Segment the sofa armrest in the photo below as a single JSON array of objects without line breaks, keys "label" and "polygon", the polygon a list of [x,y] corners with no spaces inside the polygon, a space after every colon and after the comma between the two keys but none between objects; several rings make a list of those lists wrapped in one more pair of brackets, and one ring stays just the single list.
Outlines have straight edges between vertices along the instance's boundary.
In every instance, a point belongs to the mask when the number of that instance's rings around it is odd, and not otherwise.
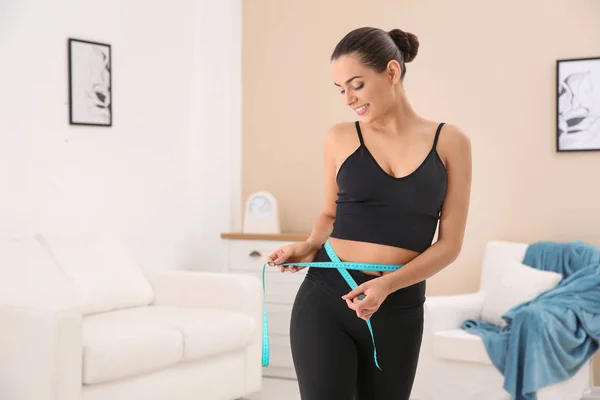
[{"label": "sofa armrest", "polygon": [[479,319],[485,298],[485,291],[480,291],[475,293],[443,296],[433,296],[427,297],[425,304],[425,311],[428,328],[433,332],[443,330],[458,329],[466,319]]},{"label": "sofa armrest", "polygon": [[23,400],[77,400],[81,399],[82,373],[82,317],[80,311],[74,308],[31,307],[15,305],[0,304],[0,391],[2,399]]},{"label": "sofa armrest", "polygon": [[153,304],[159,306],[165,306],[199,308],[215,308],[225,310],[241,312],[254,317],[262,319],[262,307],[263,291],[261,282],[253,276],[242,274],[211,272],[176,270],[147,271],[146,275],[154,291],[154,299]]}]

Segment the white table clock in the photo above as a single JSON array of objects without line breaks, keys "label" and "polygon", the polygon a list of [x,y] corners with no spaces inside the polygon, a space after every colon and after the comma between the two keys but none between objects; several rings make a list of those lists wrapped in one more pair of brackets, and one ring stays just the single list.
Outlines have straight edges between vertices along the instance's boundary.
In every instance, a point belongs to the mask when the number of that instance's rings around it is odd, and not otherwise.
[{"label": "white table clock", "polygon": [[277,234],[281,233],[280,228],[278,204],[276,199],[271,193],[264,191],[259,191],[251,194],[246,201],[244,215],[243,225],[242,229],[243,233],[272,234]]}]

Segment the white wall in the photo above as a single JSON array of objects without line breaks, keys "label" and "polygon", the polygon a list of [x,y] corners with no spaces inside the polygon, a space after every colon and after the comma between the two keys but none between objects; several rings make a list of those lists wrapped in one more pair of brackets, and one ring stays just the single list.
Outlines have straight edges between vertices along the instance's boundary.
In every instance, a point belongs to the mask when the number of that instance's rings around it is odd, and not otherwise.
[{"label": "white wall", "polygon": [[[241,6],[238,0],[218,1],[64,0],[51,2],[40,0],[1,0],[0,6],[0,240],[39,232],[113,231],[133,236],[135,249],[146,268],[180,268],[219,269],[226,258],[220,233],[232,229],[231,210],[240,208],[230,201],[239,197],[239,155],[240,126]],[[110,43],[112,47],[114,126],[110,128],[69,126],[68,121],[67,42],[70,37]]]}]

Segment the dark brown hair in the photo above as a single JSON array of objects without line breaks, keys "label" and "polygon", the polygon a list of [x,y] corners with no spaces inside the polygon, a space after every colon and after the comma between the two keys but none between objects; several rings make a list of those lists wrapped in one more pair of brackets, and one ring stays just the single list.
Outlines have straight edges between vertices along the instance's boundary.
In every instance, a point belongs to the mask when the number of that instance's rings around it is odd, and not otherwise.
[{"label": "dark brown hair", "polygon": [[397,29],[394,29],[388,32],[378,28],[368,27],[362,27],[349,32],[336,46],[331,56],[331,61],[335,60],[344,55],[357,54],[365,65],[372,68],[378,72],[383,72],[387,67],[388,62],[395,59],[400,64],[401,70],[401,80],[405,77],[406,69],[405,63],[410,62],[417,56],[419,45],[418,39],[414,34]]}]

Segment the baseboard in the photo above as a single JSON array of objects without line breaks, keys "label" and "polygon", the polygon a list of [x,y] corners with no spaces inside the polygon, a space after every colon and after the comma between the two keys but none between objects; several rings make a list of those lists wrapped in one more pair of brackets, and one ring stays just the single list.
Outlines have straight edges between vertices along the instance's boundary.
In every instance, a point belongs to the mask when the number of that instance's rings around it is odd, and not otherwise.
[{"label": "baseboard", "polygon": [[592,391],[592,393],[583,397],[582,400],[600,400],[600,387],[595,387]]},{"label": "baseboard", "polygon": [[272,366],[263,368],[262,377],[274,378],[285,379],[296,380],[297,378],[295,372],[293,368],[289,368],[273,367]]}]

